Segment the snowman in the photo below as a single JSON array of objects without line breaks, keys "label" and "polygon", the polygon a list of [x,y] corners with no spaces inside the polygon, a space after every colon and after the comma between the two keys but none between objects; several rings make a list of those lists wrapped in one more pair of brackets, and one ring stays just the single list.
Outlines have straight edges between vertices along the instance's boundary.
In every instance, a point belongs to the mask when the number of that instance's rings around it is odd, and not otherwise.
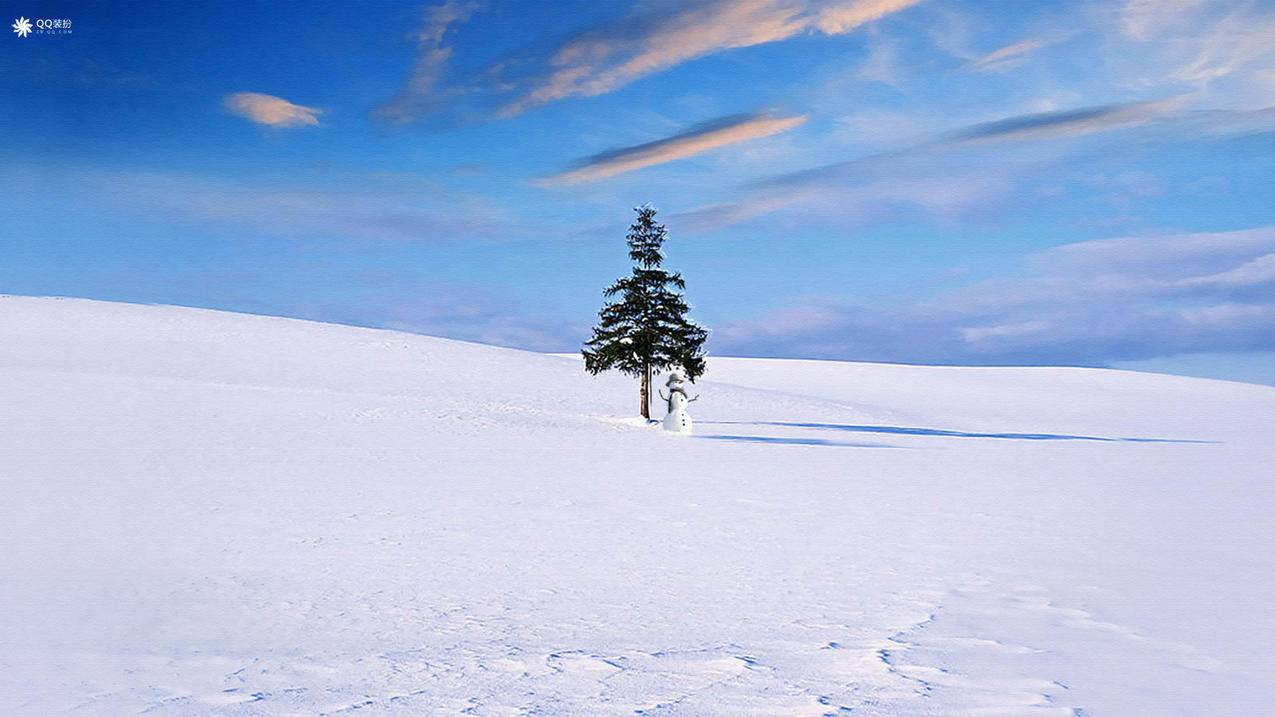
[{"label": "snowman", "polygon": [[663,421],[663,429],[668,432],[678,434],[690,434],[692,430],[692,421],[686,410],[688,404],[699,397],[688,398],[684,386],[684,379],[680,372],[674,370],[669,377],[666,385],[669,390],[669,395],[659,394],[667,401],[667,414]]}]

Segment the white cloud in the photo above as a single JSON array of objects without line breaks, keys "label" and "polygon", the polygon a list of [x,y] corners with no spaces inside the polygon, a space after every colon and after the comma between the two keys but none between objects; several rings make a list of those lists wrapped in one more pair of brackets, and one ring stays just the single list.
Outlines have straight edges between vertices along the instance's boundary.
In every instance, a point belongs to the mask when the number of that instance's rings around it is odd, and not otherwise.
[{"label": "white cloud", "polygon": [[224,106],[233,113],[257,123],[273,127],[291,127],[314,126],[319,124],[317,117],[323,111],[316,108],[296,104],[279,97],[255,92],[238,92],[226,96],[223,101]]},{"label": "white cloud", "polygon": [[772,315],[716,330],[714,351],[730,353],[913,362],[1095,364],[1196,352],[1275,350],[1275,226],[1240,231],[1133,237],[1074,243],[1037,253],[1019,272],[930,298],[901,296],[875,307],[841,305],[827,300],[800,302]]}]

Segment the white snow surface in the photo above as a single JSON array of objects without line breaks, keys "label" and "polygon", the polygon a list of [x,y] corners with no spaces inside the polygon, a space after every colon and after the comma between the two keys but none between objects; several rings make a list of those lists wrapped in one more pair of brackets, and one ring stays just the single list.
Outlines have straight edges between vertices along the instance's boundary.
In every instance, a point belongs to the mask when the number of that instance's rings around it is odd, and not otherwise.
[{"label": "white snow surface", "polygon": [[952,368],[717,358],[692,392],[696,436],[680,437],[635,422],[636,383],[622,375],[587,377],[576,360],[395,332],[183,308],[3,296],[0,317],[0,712],[7,715],[1035,715],[1254,715],[1275,713],[1275,478],[1275,388],[1123,371],[1055,368]]}]

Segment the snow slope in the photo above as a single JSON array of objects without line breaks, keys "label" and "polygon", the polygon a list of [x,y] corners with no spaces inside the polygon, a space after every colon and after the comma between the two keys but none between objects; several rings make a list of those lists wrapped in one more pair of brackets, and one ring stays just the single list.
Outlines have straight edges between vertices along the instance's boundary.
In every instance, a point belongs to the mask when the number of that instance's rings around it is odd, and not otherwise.
[{"label": "snow slope", "polygon": [[698,435],[680,439],[632,424],[634,384],[621,376],[586,377],[575,360],[392,332],[190,309],[0,296],[0,715],[452,715],[1257,715],[1275,711],[1274,527],[1275,388],[1113,370],[945,368],[745,359],[714,359],[693,409]]}]

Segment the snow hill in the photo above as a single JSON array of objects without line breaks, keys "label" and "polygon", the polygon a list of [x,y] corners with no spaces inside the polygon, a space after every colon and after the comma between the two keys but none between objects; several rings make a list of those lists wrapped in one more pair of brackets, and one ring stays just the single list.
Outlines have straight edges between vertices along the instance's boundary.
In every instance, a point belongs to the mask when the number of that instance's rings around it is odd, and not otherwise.
[{"label": "snow hill", "polygon": [[621,376],[586,377],[576,360],[401,333],[199,310],[63,299],[2,297],[0,318],[0,715],[810,715],[1258,715],[1275,711],[1275,520],[1275,388],[1123,371],[1035,368],[944,368],[751,359],[713,359],[693,409],[697,435],[680,439],[635,424],[635,383]]}]

